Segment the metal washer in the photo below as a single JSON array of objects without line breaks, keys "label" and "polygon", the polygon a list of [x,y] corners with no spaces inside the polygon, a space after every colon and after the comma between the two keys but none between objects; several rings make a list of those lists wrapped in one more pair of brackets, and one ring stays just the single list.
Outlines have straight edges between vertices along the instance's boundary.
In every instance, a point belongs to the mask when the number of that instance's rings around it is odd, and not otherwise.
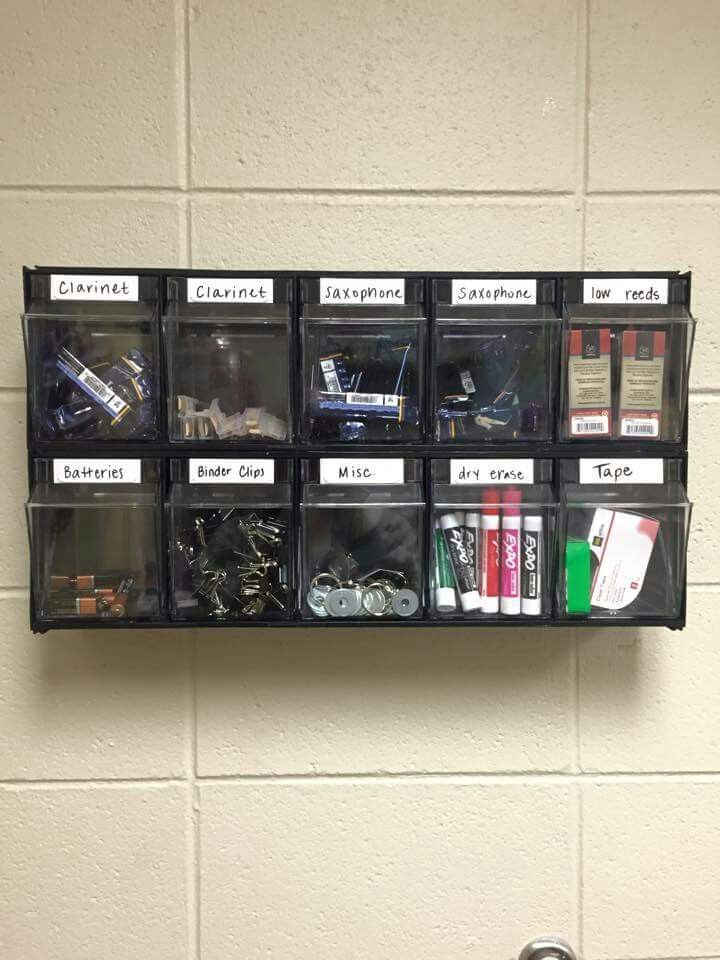
[{"label": "metal washer", "polygon": [[325,609],[332,617],[351,617],[356,616],[362,611],[362,594],[360,590],[356,588],[337,588],[330,591],[325,598]]},{"label": "metal washer", "polygon": [[407,617],[411,616],[419,609],[419,599],[417,594],[412,589],[404,588],[399,590],[393,595],[391,603],[393,612],[398,616]]}]

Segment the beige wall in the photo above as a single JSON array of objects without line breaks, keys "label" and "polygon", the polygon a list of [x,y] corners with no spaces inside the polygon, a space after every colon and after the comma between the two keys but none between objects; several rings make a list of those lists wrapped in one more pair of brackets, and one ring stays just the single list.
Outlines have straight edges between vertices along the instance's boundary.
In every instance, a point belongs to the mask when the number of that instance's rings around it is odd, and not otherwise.
[{"label": "beige wall", "polygon": [[[0,951],[6,960],[277,960],[511,958],[533,934],[558,931],[591,959],[720,957],[720,671],[717,489],[720,325],[720,4],[715,0],[307,0],[295,4],[278,0],[3,0],[0,21],[0,301],[6,337],[0,356],[0,441],[6,491],[0,511]],[[690,491],[696,500],[687,632],[591,632],[323,632],[58,634],[34,638],[27,630],[23,368],[18,316],[23,262],[63,264],[485,269],[692,268],[702,328],[693,373]]]}]

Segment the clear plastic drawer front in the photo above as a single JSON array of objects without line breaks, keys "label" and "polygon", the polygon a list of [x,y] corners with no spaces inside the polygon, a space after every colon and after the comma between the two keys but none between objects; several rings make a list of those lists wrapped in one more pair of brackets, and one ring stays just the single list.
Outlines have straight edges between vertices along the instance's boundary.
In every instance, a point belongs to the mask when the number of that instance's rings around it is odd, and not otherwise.
[{"label": "clear plastic drawer front", "polygon": [[563,327],[563,381],[560,436],[566,440],[611,440],[620,442],[657,441],[678,442],[683,438],[687,399],[689,366],[694,334],[695,322],[683,306],[610,306],[589,304],[568,306]]},{"label": "clear plastic drawer front", "polygon": [[[162,608],[162,585],[160,539],[160,508],[157,482],[96,484],[88,483],[54,483],[43,462],[36,464],[36,481],[27,505],[31,552],[32,591],[35,616],[38,621],[71,619],[132,621],[158,619]],[[157,474],[156,467],[144,463],[142,469],[145,478]]]},{"label": "clear plastic drawer front", "polygon": [[679,473],[679,466],[668,460],[665,481],[658,483],[621,483],[617,485],[564,483],[561,492],[560,540],[558,607],[560,615],[595,619],[640,620],[644,618],[675,618],[681,616],[685,585],[686,556],[691,507],[682,482],[671,478]]},{"label": "clear plastic drawer front", "polygon": [[168,281],[168,309],[163,321],[168,377],[168,421],[171,441],[210,441],[251,445],[284,443],[292,439],[290,375],[290,281],[282,278],[173,278]]},{"label": "clear plastic drawer front", "polygon": [[[157,308],[159,280],[153,277],[111,277],[102,275],[82,279],[70,274],[64,280],[57,275],[37,274],[31,278],[31,299],[23,319],[29,387],[32,433],[35,439],[75,441],[100,440],[131,441],[155,439],[159,433],[159,334]],[[65,293],[83,296],[88,289],[92,296],[131,296],[135,299],[64,299]]]}]

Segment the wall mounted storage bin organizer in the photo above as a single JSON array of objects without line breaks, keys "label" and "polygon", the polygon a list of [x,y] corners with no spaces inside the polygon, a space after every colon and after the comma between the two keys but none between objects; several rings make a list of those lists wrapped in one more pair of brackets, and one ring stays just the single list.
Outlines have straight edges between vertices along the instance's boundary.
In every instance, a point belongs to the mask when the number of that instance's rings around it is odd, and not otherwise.
[{"label": "wall mounted storage bin organizer", "polygon": [[189,278],[174,277],[167,280],[166,311],[163,320],[168,392],[168,428],[171,441],[202,440],[251,445],[281,443],[292,439],[291,393],[292,283],[283,277],[231,278],[201,276]]},{"label": "wall mounted storage bin organizer", "polygon": [[288,619],[294,611],[293,557],[295,549],[295,527],[292,503],[292,462],[285,460],[192,459],[171,461],[171,471],[174,476],[166,505],[170,563],[169,613],[174,620],[212,620],[225,623],[245,619]]},{"label": "wall mounted storage bin organizer", "polygon": [[39,267],[24,269],[24,330],[28,379],[29,529],[31,553],[30,622],[35,632],[61,628],[313,626],[528,627],[660,625],[680,630],[686,615],[686,556],[691,507],[687,494],[687,391],[695,321],[690,310],[689,273],[367,273]]},{"label": "wall mounted storage bin organizer", "polygon": [[[582,618],[639,621],[645,618],[678,618],[683,608],[686,557],[691,507],[684,487],[682,463],[677,460],[636,459],[616,468],[587,460],[561,461],[560,518],[561,565],[558,604],[561,613]],[[612,476],[612,482],[591,482],[601,476]]]},{"label": "wall mounted storage bin organizer", "polygon": [[303,413],[302,434],[304,440],[311,443],[400,443],[420,441],[423,437],[425,349],[427,321],[425,313],[424,284],[422,280],[399,277],[379,281],[373,279],[323,276],[301,280],[301,316]]},{"label": "wall mounted storage bin organizer", "polygon": [[570,440],[609,439],[620,442],[637,440],[679,442],[684,434],[689,370],[695,323],[687,308],[689,278],[685,277],[649,279],[642,283],[596,276],[569,283],[563,326],[563,377],[561,437]]},{"label": "wall mounted storage bin organizer", "polygon": [[433,616],[445,620],[481,621],[487,618],[548,617],[552,615],[555,566],[555,533],[557,505],[552,482],[552,460],[510,461],[506,470],[491,466],[490,460],[462,460],[433,460],[432,465],[432,526],[431,591]]},{"label": "wall mounted storage bin organizer", "polygon": [[31,468],[35,478],[27,506],[30,537],[32,590],[35,619],[39,622],[114,622],[120,625],[158,620],[163,610],[164,571],[162,567],[160,470],[158,460],[113,460],[103,459],[35,460]]},{"label": "wall mounted storage bin organizer", "polygon": [[26,308],[23,320],[32,437],[37,441],[53,439],[71,441],[79,445],[89,440],[126,441],[152,440],[160,436],[159,397],[159,333],[158,324],[159,278],[155,276],[120,275],[103,277],[40,273],[27,277]]},{"label": "wall mounted storage bin organizer", "polygon": [[556,311],[557,283],[552,278],[521,280],[476,277],[434,280],[432,286],[434,327],[431,367],[435,441],[446,442],[550,441],[554,432],[554,380],[557,368],[557,349],[559,341],[559,318]]}]

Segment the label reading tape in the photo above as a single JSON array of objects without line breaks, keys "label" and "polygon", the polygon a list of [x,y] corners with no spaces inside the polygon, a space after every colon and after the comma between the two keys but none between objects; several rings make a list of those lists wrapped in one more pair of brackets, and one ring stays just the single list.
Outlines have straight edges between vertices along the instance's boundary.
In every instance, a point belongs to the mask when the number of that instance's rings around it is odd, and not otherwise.
[{"label": "label reading tape", "polygon": [[320,281],[320,303],[331,305],[349,304],[358,305],[376,305],[380,304],[401,305],[405,304],[405,281],[401,278],[331,278],[323,277]]},{"label": "label reading tape", "polygon": [[236,484],[272,484],[275,480],[275,461],[271,459],[223,458],[202,459],[192,458],[189,461],[189,482],[195,484],[215,484],[219,483]]},{"label": "label reading tape", "polygon": [[660,484],[664,483],[664,463],[662,459],[639,458],[622,459],[620,458],[608,459],[581,458],[579,462],[579,484],[620,484],[629,483]]},{"label": "label reading tape", "polygon": [[187,303],[217,302],[238,303],[255,303],[272,304],[274,300],[274,282],[272,278],[187,278]]},{"label": "label reading tape", "polygon": [[534,305],[537,301],[537,279],[509,279],[503,280],[481,279],[469,279],[462,278],[451,280],[451,301],[453,305],[464,305],[475,304],[494,305],[523,304]]},{"label": "label reading tape", "polygon": [[138,276],[107,275],[51,274],[50,281],[50,300],[139,301]]},{"label": "label reading tape", "polygon": [[142,482],[141,459],[98,459],[94,460],[74,459],[53,459],[53,483],[58,484],[90,483],[105,484],[125,483],[138,484]]},{"label": "label reading tape", "polygon": [[451,485],[476,484],[532,484],[534,480],[534,459],[451,459]]},{"label": "label reading tape", "polygon": [[320,481],[322,485],[332,484],[336,485],[355,484],[402,484],[404,480],[404,461],[400,459],[372,458],[347,459],[342,458],[320,458]]},{"label": "label reading tape", "polygon": [[587,304],[595,303],[616,304],[668,304],[668,278],[590,278],[583,281],[583,302]]}]

